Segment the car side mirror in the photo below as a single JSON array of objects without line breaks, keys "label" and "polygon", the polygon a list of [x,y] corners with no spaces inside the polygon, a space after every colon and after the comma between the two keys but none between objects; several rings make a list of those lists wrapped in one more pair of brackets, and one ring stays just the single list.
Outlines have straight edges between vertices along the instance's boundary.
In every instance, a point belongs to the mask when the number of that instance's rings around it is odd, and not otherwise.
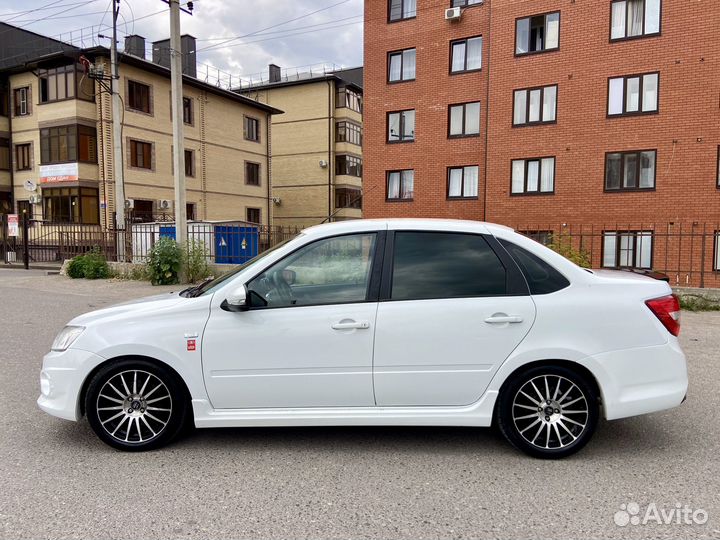
[{"label": "car side mirror", "polygon": [[238,312],[246,311],[249,309],[249,305],[247,301],[247,290],[245,285],[243,285],[232,291],[222,303],[220,307],[225,311]]}]

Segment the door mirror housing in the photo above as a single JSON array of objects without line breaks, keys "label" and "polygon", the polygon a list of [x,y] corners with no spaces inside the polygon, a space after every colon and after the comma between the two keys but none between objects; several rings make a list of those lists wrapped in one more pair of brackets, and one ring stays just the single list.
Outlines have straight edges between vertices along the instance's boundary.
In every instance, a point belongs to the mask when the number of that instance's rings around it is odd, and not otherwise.
[{"label": "door mirror housing", "polygon": [[225,311],[238,312],[247,311],[249,308],[249,304],[247,300],[248,295],[246,286],[242,285],[232,291],[222,303],[220,307]]}]

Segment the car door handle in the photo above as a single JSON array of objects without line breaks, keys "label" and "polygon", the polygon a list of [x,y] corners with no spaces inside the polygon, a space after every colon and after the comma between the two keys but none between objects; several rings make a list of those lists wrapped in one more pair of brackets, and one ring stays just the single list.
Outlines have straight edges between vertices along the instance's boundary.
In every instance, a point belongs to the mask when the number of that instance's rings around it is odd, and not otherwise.
[{"label": "car door handle", "polygon": [[332,329],[337,330],[360,329],[368,329],[370,326],[369,322],[365,321],[352,321],[344,320],[339,322],[331,325]]},{"label": "car door handle", "polygon": [[519,323],[523,322],[523,318],[518,316],[494,315],[485,319],[485,322],[489,324],[496,324],[515,323]]}]

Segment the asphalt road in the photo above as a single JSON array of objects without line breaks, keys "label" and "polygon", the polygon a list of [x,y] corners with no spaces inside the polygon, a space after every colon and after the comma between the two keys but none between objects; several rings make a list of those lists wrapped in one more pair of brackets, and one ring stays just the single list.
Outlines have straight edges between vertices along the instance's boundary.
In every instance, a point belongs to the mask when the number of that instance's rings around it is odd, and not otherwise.
[{"label": "asphalt road", "polygon": [[[142,454],[119,453],[98,441],[85,422],[72,423],[47,416],[35,407],[41,358],[64,323],[77,314],[126,299],[158,292],[158,288],[131,282],[88,282],[0,269],[2,345],[0,349],[0,538],[13,538],[455,538],[720,538],[720,314],[684,314],[682,342],[688,356],[691,381],[688,401],[678,410],[603,424],[593,440],[579,455],[558,462],[533,460],[516,452],[491,429],[431,428],[298,428],[201,430],[163,450]],[[639,503],[641,519],[651,503],[667,513],[679,505],[706,511],[709,520],[703,525],[615,524],[614,515],[627,503]]]}]

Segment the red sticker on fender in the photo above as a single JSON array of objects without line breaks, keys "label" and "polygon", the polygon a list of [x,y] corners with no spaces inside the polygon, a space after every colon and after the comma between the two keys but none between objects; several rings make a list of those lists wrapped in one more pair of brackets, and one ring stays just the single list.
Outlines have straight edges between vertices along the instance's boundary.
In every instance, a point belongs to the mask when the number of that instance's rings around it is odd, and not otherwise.
[{"label": "red sticker on fender", "polygon": [[190,351],[195,351],[196,349],[196,340],[194,339],[188,339],[187,342],[187,350]]}]

